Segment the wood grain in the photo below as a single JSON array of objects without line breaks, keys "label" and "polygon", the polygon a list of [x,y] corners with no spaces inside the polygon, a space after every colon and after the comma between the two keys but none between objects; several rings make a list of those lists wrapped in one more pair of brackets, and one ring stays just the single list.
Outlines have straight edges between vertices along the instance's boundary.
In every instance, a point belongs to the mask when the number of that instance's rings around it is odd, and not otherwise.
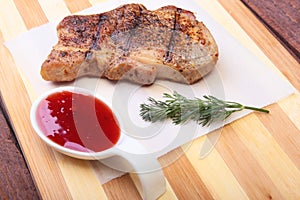
[{"label": "wood grain", "polygon": [[[161,157],[160,161],[163,167],[165,165],[162,163],[169,163],[167,166],[163,168],[164,173],[172,188],[176,195],[180,199],[213,199],[211,195],[207,189],[205,185],[187,158],[184,152],[179,148],[178,148]],[[177,158],[175,162],[173,162],[173,158]],[[180,177],[180,181],[177,181],[178,177]]]},{"label": "wood grain", "polygon": [[[17,138],[19,142],[23,141],[20,145],[23,153],[32,156],[26,156],[25,158],[29,166],[36,185],[42,196],[51,199],[64,199],[71,196],[60,173],[54,174],[51,173],[45,174],[45,172],[61,172],[58,168],[57,163],[49,161],[49,159],[53,158],[53,151],[46,147],[35,135],[31,127],[30,128],[29,112],[31,104],[26,89],[15,64],[10,54],[1,41],[0,51],[0,55],[5,55],[5,59],[0,59],[0,66],[1,70],[0,77],[1,82],[0,87],[3,101],[8,112],[8,117],[10,121],[14,126],[14,131],[18,133]],[[0,27],[2,33],[8,30],[4,27]],[[27,137],[25,133],[32,133],[32,137]],[[18,13],[12,8],[11,13]],[[18,21],[18,16],[17,17],[10,19]],[[14,100],[18,100],[21,99],[18,103],[14,103]],[[37,155],[42,152],[47,152],[43,155]],[[5,13],[0,13],[0,15],[5,15]],[[47,175],[42,178],[42,174]],[[6,38],[1,39],[3,42]],[[48,154],[48,157],[43,156]],[[48,186],[51,185],[51,188]],[[56,191],[58,192],[51,192]]]},{"label": "wood grain", "polygon": [[[274,35],[276,37],[281,41],[281,44],[285,46],[298,62],[300,62],[300,42],[299,38],[300,28],[299,24],[300,22],[300,17],[299,13],[300,7],[300,1],[291,1],[287,2],[279,0],[259,1],[261,0],[242,0],[249,9],[254,12],[257,17],[263,22]],[[278,10],[277,14],[273,14],[274,10]]]},{"label": "wood grain", "polygon": [[[159,158],[167,181],[167,192],[159,199],[299,199],[300,175],[300,130],[300,109],[299,105],[300,97],[298,93],[268,107],[272,114],[267,115],[252,114],[220,129],[221,136],[212,151],[203,159],[198,158],[201,145],[210,138],[204,136],[196,140],[187,147],[177,149]],[[1,166],[0,176],[5,177],[0,186],[8,185],[0,190],[1,198],[14,199],[37,199],[40,192],[42,199],[142,199],[134,184],[134,180],[127,174],[102,185],[99,181],[90,162],[73,159],[55,152],[40,141],[34,134],[29,121],[29,112],[31,101],[27,88],[9,52],[2,44],[6,40],[12,39],[24,31],[84,9],[104,0],[55,0],[51,1],[43,0],[2,0],[0,4],[0,55],[4,58],[0,60],[0,83],[1,94],[10,120],[38,191],[36,191],[33,183],[30,179],[29,173],[14,140],[11,136],[9,130],[1,128],[1,142],[5,142],[0,149],[1,161],[5,164]],[[294,59],[286,48],[278,41],[264,24],[239,0],[204,0],[197,2],[246,46],[269,66],[280,70],[296,89],[300,90],[300,78],[299,63]],[[257,15],[264,17],[273,13],[260,13],[256,11]],[[22,99],[17,104],[13,103],[15,99]],[[15,156],[19,158],[9,162],[9,160]],[[7,167],[11,167],[16,172],[9,171]],[[0,118],[1,126],[4,122],[4,118]],[[9,150],[8,158],[3,156]],[[282,38],[288,38],[283,33]]]},{"label": "wood grain", "polygon": [[261,23],[259,21],[243,4],[241,1],[235,0],[227,0],[229,1],[222,0],[218,0],[221,4],[231,15],[234,19],[244,30],[269,59],[274,63],[276,63],[276,66],[287,79],[292,83],[295,88],[300,89],[300,69],[299,71],[300,64],[293,58],[291,58],[291,55],[286,48],[283,47],[279,41],[275,39],[271,32]]},{"label": "wood grain", "polygon": [[[216,148],[233,174],[236,178],[243,189],[246,192],[249,199],[283,199],[282,195],[275,186],[270,178],[259,164],[252,153],[244,144],[238,136],[236,131],[231,127],[233,126],[229,125],[224,128],[222,132],[222,136],[216,146]],[[255,126],[255,124],[252,125]]]},{"label": "wood grain", "polygon": [[42,9],[41,8],[39,3],[38,0],[25,1],[21,0],[14,0],[14,3],[23,19],[24,23],[25,23],[27,28],[30,29],[37,26],[41,25],[48,22],[48,21]]},{"label": "wood grain", "polygon": [[[11,131],[11,130],[4,117],[4,115],[0,115],[0,128],[1,126],[0,135],[0,143],[1,147],[0,152],[1,157],[0,158],[0,178],[1,180],[0,185],[0,189],[1,199],[39,199],[39,195],[34,184],[31,176],[28,170],[24,159],[17,143],[16,139]],[[0,98],[0,103],[2,106],[2,102]],[[0,112],[2,113],[3,111],[1,108]]]},{"label": "wood grain", "polygon": [[121,177],[114,179],[113,180],[109,182],[104,184],[103,187],[107,195],[108,199],[118,199],[122,200],[131,199],[142,199],[140,195],[136,189],[134,183],[131,178],[129,174],[128,174]]},{"label": "wood grain", "polygon": [[74,13],[80,11],[89,7],[91,7],[91,3],[87,0],[83,0],[79,1],[75,0],[65,0],[65,2],[71,13]]},{"label": "wood grain", "polygon": [[[272,114],[268,116],[260,115],[259,119],[263,124],[264,126],[272,136],[285,152],[285,154],[290,157],[289,158],[293,160],[293,162],[298,168],[299,171],[300,169],[300,158],[299,154],[300,150],[300,137],[299,130],[293,123],[285,114],[281,108],[278,104],[270,105],[270,109],[274,111],[277,114]],[[280,131],[279,127],[283,127],[284,126],[285,127],[284,131]]]}]

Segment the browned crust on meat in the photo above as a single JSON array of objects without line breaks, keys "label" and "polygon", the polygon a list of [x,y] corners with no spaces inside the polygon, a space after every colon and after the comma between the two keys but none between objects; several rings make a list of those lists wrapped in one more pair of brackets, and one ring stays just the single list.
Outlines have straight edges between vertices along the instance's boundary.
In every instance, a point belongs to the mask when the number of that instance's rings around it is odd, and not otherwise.
[{"label": "browned crust on meat", "polygon": [[199,80],[213,69],[218,59],[218,49],[213,37],[203,23],[198,21],[192,12],[173,6],[166,6],[153,11],[148,11],[142,4],[127,4],[111,11],[99,14],[89,15],[75,15],[66,17],[57,25],[57,31],[59,40],[41,67],[41,75],[45,80],[54,81],[72,81],[78,77],[88,75],[101,77],[105,77],[112,80],[119,80],[124,78],[140,84],[150,84],[154,82],[156,78],[164,79],[191,84]]}]

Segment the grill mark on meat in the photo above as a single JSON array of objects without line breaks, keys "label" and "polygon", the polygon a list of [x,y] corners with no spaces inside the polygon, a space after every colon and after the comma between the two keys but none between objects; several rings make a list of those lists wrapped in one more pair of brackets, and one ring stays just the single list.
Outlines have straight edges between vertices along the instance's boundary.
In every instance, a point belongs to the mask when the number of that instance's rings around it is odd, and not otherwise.
[{"label": "grill mark on meat", "polygon": [[166,50],[165,62],[169,63],[172,59],[172,54],[175,43],[176,32],[178,31],[179,26],[178,21],[179,23],[180,14],[182,10],[181,8],[177,8],[174,14],[174,22],[172,30],[172,33],[170,38],[169,43]]},{"label": "grill mark on meat", "polygon": [[133,29],[130,30],[130,34],[128,39],[127,40],[125,44],[125,46],[123,50],[124,50],[124,54],[122,55],[127,56],[129,53],[129,49],[131,48],[132,40],[136,33],[136,31],[142,20],[141,20],[143,17],[143,9],[140,5],[138,6],[139,10],[139,15],[134,15],[134,19],[135,25],[134,23]]},{"label": "grill mark on meat", "polygon": [[107,21],[107,16],[105,15],[100,15],[99,17],[99,21],[97,26],[96,33],[93,35],[92,42],[89,48],[89,52],[88,50],[85,54],[85,60],[90,60],[92,56],[92,50],[100,50],[99,45],[98,47],[98,43],[101,37],[101,28],[105,21],[106,19]]},{"label": "grill mark on meat", "polygon": [[91,49],[99,50],[98,47],[99,49],[98,43],[101,37],[101,28],[104,23],[107,19],[108,17],[105,15],[101,15],[99,21],[97,28],[97,30],[95,36],[93,38],[92,44],[90,48]]},{"label": "grill mark on meat", "polygon": [[[166,6],[153,11],[147,9],[141,5],[137,4],[126,4],[118,8],[104,13],[85,16],[80,15],[68,16],[63,19],[57,27],[58,37],[59,41],[54,47],[42,65],[40,73],[43,78],[48,81],[71,81],[79,77],[85,76],[102,77],[111,80],[116,80],[127,79],[138,84],[147,85],[151,84],[157,79],[165,79],[186,84],[192,84],[196,82],[212,70],[218,59],[218,50],[217,45],[209,31],[202,22],[198,21],[192,12],[172,6]],[[127,70],[131,70],[129,74]]]}]

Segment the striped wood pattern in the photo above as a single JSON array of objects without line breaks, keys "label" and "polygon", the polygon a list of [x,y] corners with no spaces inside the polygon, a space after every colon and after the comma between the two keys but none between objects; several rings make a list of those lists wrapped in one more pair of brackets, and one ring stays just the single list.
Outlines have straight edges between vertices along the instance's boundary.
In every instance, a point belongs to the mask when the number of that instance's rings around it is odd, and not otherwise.
[{"label": "striped wood pattern", "polygon": [[[212,152],[203,159],[199,159],[199,147],[210,137],[205,136],[195,140],[189,148],[179,148],[158,159],[162,163],[166,162],[175,156],[180,157],[177,161],[163,168],[167,182],[167,192],[159,199],[300,199],[300,102],[299,92],[268,107],[272,111],[270,115],[258,114],[251,114],[213,133],[223,132]],[[27,0],[0,0],[0,83],[1,93],[16,134],[37,187],[43,199],[141,199],[141,198],[133,183],[133,179],[128,175],[117,178],[105,184],[101,185],[95,174],[95,166],[92,162],[82,161],[67,157],[53,151],[42,143],[35,135],[30,125],[28,113],[31,105],[31,98],[19,72],[9,52],[2,44],[5,41],[13,38],[25,31],[61,17],[84,9],[103,1],[99,0]],[[296,89],[300,90],[299,71],[299,64],[240,1],[234,0],[203,0],[198,3],[232,33],[237,38],[269,66],[280,70]]]}]

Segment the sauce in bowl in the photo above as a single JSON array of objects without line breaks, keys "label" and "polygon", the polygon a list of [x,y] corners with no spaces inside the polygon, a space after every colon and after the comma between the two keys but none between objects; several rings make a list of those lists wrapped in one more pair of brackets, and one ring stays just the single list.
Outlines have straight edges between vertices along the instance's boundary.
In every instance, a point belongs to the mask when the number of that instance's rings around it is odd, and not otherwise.
[{"label": "sauce in bowl", "polygon": [[38,104],[36,115],[37,123],[42,132],[50,139],[54,142],[66,148],[83,152],[98,152],[103,151],[112,147],[117,143],[120,137],[120,128],[118,122],[111,109],[102,101],[90,95],[83,94],[69,91],[61,91],[49,95]]},{"label": "sauce in bowl", "polygon": [[[59,152],[75,158],[87,160],[98,160],[105,159],[104,164],[116,170],[133,173],[137,173],[142,189],[142,194],[144,199],[155,199],[165,191],[165,179],[161,167],[154,154],[150,153],[139,141],[126,135],[122,131],[117,117],[109,106],[102,98],[95,97],[89,90],[77,87],[66,87],[55,88],[44,93],[33,102],[30,112],[30,118],[32,126],[36,133],[45,143]],[[49,153],[44,149],[39,153]],[[134,152],[129,152],[132,148],[134,148]],[[144,172],[147,172],[147,176],[144,176]]]}]

